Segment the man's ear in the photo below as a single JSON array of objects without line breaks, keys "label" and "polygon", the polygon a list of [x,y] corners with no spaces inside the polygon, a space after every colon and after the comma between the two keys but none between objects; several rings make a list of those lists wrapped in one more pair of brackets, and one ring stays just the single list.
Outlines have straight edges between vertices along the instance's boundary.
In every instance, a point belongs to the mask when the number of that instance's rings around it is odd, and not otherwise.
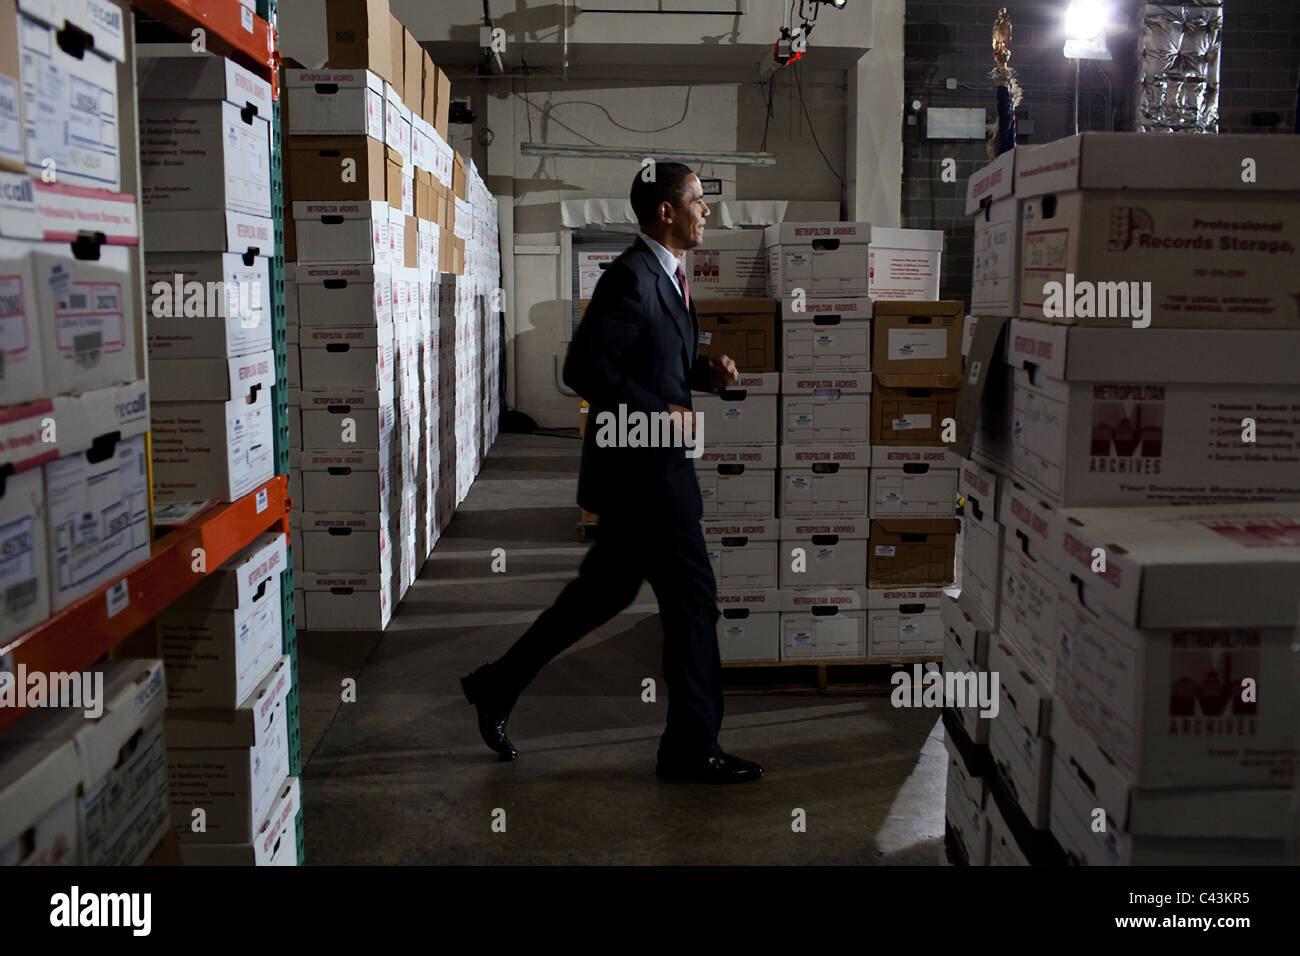
[{"label": "man's ear", "polygon": [[672,221],[672,205],[665,201],[660,203],[658,211],[659,220],[663,222],[668,223]]}]

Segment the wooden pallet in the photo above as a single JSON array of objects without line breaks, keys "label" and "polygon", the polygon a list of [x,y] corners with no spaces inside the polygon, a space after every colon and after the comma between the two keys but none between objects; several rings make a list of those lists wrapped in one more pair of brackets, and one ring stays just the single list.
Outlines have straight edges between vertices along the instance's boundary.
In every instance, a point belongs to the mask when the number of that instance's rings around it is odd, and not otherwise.
[{"label": "wooden pallet", "polygon": [[937,657],[901,657],[894,659],[838,659],[819,661],[744,662],[724,662],[724,689],[728,694],[755,694],[781,692],[853,693],[887,687],[892,666],[939,661]]}]

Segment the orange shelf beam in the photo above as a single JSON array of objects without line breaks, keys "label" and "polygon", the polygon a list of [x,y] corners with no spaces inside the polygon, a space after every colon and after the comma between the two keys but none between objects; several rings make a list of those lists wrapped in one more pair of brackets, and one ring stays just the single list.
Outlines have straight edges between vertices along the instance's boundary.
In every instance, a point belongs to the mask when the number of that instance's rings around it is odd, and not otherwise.
[{"label": "orange shelf beam", "polygon": [[237,0],[131,0],[131,5],[160,21],[182,36],[190,39],[196,26],[206,31],[205,43],[207,51],[235,59],[271,83],[273,94],[278,100],[278,70],[280,59],[276,34],[270,24],[242,6]]},{"label": "orange shelf beam", "polygon": [[[75,672],[84,670],[146,624],[264,532],[276,528],[289,533],[289,504],[287,476],[277,476],[236,502],[213,504],[183,525],[153,543],[150,558],[0,647],[0,656],[11,653],[13,672],[25,664],[28,672]],[[5,708],[0,709],[0,729],[20,718],[22,710]],[[194,571],[196,548],[203,548],[205,572]],[[128,602],[121,607],[120,583],[125,580]],[[110,618],[110,591],[117,611]]]}]

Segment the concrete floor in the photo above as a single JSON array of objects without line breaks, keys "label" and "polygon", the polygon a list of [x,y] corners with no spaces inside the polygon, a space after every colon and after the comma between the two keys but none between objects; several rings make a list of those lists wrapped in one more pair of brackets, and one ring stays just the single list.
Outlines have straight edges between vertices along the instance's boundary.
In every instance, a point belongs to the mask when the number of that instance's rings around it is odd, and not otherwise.
[{"label": "concrete floor", "polygon": [[[510,733],[522,756],[514,763],[501,763],[478,741],[472,709],[460,694],[459,677],[503,652],[574,575],[586,547],[575,542],[578,442],[569,437],[503,435],[385,634],[313,633],[300,635],[306,860],[310,864],[941,864],[946,758],[937,711],[891,708],[886,686],[856,694],[730,694],[721,741],[726,750],[765,764],[764,780],[732,788],[660,783],[652,772],[667,699],[642,702],[642,680],[651,676],[662,689],[659,622],[648,586],[631,608],[556,659],[526,692],[511,718]],[[341,704],[341,680],[356,678],[357,701]],[[506,549],[507,573],[491,573],[492,549]],[[795,809],[805,810],[806,832],[792,832]],[[504,814],[505,833],[492,829]]]}]

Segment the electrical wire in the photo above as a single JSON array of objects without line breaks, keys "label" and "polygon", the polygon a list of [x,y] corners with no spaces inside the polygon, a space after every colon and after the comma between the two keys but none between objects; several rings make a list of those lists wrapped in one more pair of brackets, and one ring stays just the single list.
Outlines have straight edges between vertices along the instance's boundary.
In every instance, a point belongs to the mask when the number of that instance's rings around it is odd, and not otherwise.
[{"label": "electrical wire", "polygon": [[523,71],[522,85],[524,86],[524,92],[523,99],[526,105],[526,117],[528,128],[530,142],[534,141],[533,132],[531,122],[531,112],[532,106],[530,100],[527,82],[529,68],[527,64],[523,49],[522,43],[520,49],[521,67]]},{"label": "electrical wire", "polygon": [[770,123],[774,112],[774,98],[776,77],[777,73],[774,71],[769,78],[767,84],[767,99],[765,111],[765,121],[762,139],[759,149],[760,152],[767,152],[768,135]]},{"label": "electrical wire", "polygon": [[843,176],[836,170],[822,148],[816,134],[815,128],[807,107],[802,87],[800,74],[797,61],[793,69],[801,107],[804,116],[808,123],[810,132],[814,143],[818,151],[821,155],[827,166],[840,182],[842,188],[847,187]]},{"label": "electrical wire", "polygon": [[680,125],[687,117],[694,86],[688,86],[682,115],[678,120],[666,126],[654,129],[639,129],[627,126],[616,121],[605,106],[595,102],[584,100],[566,100],[550,104],[547,110],[552,110],[556,107],[575,104],[592,106],[604,113],[610,124],[626,131],[641,134],[649,134],[663,132]]}]

